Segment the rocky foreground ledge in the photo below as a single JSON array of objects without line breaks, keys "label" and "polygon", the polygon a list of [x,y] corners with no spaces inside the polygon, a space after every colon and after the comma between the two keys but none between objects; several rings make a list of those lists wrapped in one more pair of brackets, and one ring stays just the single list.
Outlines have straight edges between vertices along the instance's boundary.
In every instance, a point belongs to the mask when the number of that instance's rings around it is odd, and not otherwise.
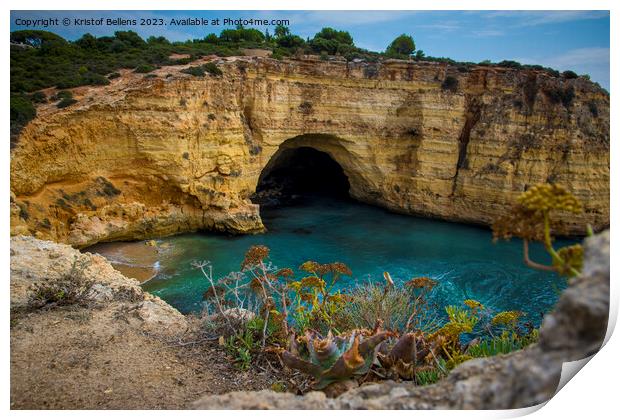
[{"label": "rocky foreground ledge", "polygon": [[192,404],[195,409],[507,409],[528,407],[547,401],[555,394],[561,375],[562,363],[587,357],[597,352],[601,346],[606,332],[609,310],[609,281],[610,277],[609,254],[609,231],[586,240],[586,262],[582,276],[574,279],[563,293],[554,311],[546,316],[541,327],[539,342],[524,350],[507,355],[468,361],[459,366],[442,382],[426,387],[416,387],[409,383],[387,382],[363,386],[349,391],[334,399],[330,399],[320,392],[312,392],[302,396],[265,391],[253,392],[235,392],[223,395],[208,395]]},{"label": "rocky foreground ledge", "polygon": [[[222,348],[212,341],[205,341],[198,336],[199,326],[198,320],[183,315],[162,300],[142,290],[137,280],[125,277],[111,266],[103,257],[77,251],[69,246],[22,236],[11,238],[11,323],[10,330],[11,370],[11,409],[183,409],[203,395],[243,390],[258,390],[268,388],[278,379],[253,370],[242,372],[232,366]],[[32,307],[31,300],[33,284],[52,285],[70,275],[75,260],[82,270],[79,278],[91,284],[86,301],[70,305]]]},{"label": "rocky foreground ledge", "polygon": [[92,289],[92,299],[94,304],[104,305],[117,304],[131,304],[134,315],[127,322],[144,332],[160,335],[177,335],[185,331],[188,327],[186,319],[182,314],[159,298],[143,291],[137,280],[126,277],[114,269],[104,257],[78,251],[68,246],[27,236],[18,236],[11,239],[11,309],[17,309],[27,306],[30,293],[30,289],[35,283],[40,284],[50,283],[66,275],[71,269],[74,263],[84,267],[83,277],[94,282]]}]

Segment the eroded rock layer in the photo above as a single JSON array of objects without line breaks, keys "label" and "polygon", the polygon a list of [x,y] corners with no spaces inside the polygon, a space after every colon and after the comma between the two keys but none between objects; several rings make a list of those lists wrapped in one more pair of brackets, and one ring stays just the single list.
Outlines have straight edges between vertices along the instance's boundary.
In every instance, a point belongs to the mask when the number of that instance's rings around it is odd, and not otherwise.
[{"label": "eroded rock layer", "polygon": [[280,61],[261,58],[234,58],[219,62],[223,77],[196,77],[178,72],[183,66],[161,68],[151,77],[125,72],[108,87],[76,89],[78,104],[60,111],[48,106],[26,127],[11,154],[12,234],[29,234],[78,246],[104,241],[153,237],[201,229],[251,233],[263,229],[258,206],[250,202],[260,176],[277,152],[306,145],[328,154],[342,167],[349,180],[353,198],[404,213],[486,224],[506,212],[520,192],[539,182],[555,182],[566,186],[585,203],[584,214],[567,218],[573,232],[582,232],[587,222],[599,229],[609,225],[609,95],[587,80],[554,78],[543,72],[487,67],[466,68],[436,63],[385,62],[381,64],[324,62],[317,60]]}]

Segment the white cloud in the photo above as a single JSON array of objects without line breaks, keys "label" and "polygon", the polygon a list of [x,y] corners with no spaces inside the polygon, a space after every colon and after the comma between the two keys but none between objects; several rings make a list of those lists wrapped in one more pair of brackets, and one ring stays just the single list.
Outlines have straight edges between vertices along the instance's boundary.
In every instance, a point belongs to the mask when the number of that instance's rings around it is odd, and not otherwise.
[{"label": "white cloud", "polygon": [[445,22],[420,25],[416,25],[416,27],[427,29],[431,29],[446,32],[451,32],[462,29],[462,26],[458,22],[452,21],[443,21]]},{"label": "white cloud", "polygon": [[494,37],[501,36],[505,35],[505,32],[501,30],[491,29],[485,29],[483,30],[476,30],[472,31],[472,35],[475,37]]},{"label": "white cloud", "polygon": [[560,23],[583,20],[599,19],[610,16],[608,11],[599,11],[596,10],[592,11],[499,11],[488,13],[484,13],[483,16],[490,19],[495,18],[508,18],[514,20],[514,26],[519,27],[534,26]]},{"label": "white cloud", "polygon": [[601,47],[593,47],[591,48],[582,48],[574,49],[558,55],[545,57],[532,57],[516,58],[517,61],[526,64],[539,64],[557,69],[562,71],[567,70],[572,70],[580,74],[589,74],[594,81],[598,82],[609,90],[610,74],[610,49]]},{"label": "white cloud", "polygon": [[296,26],[300,25],[325,26],[358,26],[370,24],[382,23],[404,19],[419,12],[413,11],[377,11],[373,10],[353,11],[337,11],[327,10],[325,11],[288,11],[285,13],[281,11],[259,11],[250,13],[256,17],[259,16],[265,19],[270,19],[274,18],[281,19],[289,19],[291,24]]},{"label": "white cloud", "polygon": [[365,11],[311,11],[303,14],[303,20],[314,23],[320,23],[328,25],[357,25],[374,24],[384,22],[388,22],[402,19],[418,12],[411,11],[378,11],[369,10]]}]

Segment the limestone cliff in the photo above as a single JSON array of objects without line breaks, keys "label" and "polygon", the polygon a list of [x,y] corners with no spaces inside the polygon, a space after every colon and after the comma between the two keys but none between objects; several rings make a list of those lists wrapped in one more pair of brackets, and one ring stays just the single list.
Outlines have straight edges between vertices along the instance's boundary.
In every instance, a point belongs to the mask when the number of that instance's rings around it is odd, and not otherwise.
[{"label": "limestone cliff", "polygon": [[352,197],[400,212],[484,224],[504,213],[527,186],[546,181],[564,184],[585,203],[585,214],[567,220],[576,233],[588,222],[598,229],[609,225],[609,95],[587,80],[554,78],[544,72],[480,66],[467,68],[438,63],[388,61],[380,64],[327,62],[312,59],[281,61],[264,58],[231,58],[219,61],[224,76],[194,77],[180,72],[183,66],[161,68],[151,77],[126,72],[107,87],[75,89],[78,104],[60,111],[49,105],[39,108],[39,116],[26,127],[11,154],[11,233],[31,234],[81,247],[101,241],[152,237],[200,229],[251,232],[263,229],[258,206],[249,201],[262,172],[283,149],[308,146],[328,153],[343,169],[350,181]]}]

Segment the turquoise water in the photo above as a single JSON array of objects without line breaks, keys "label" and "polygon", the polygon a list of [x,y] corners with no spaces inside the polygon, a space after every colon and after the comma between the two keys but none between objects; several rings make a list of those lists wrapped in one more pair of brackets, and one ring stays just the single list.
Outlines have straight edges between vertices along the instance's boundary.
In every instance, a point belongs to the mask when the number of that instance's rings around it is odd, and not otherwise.
[{"label": "turquoise water", "polygon": [[[203,233],[181,235],[162,240],[172,245],[161,255],[159,275],[143,284],[144,289],[159,296],[184,313],[202,310],[202,294],[209,287],[199,271],[191,266],[193,260],[211,260],[215,276],[223,276],[232,271],[238,271],[245,252],[251,245],[262,244],[271,248],[271,259],[275,266],[296,268],[307,259],[323,262],[342,261],[352,269],[353,275],[341,281],[347,288],[359,282],[383,281],[382,273],[388,270],[395,281],[406,281],[413,277],[427,276],[439,281],[432,295],[433,302],[440,308],[448,304],[458,304],[465,299],[476,299],[489,308],[496,310],[520,310],[526,313],[527,319],[538,326],[542,313],[549,311],[556,302],[560,290],[565,287],[565,280],[553,274],[528,268],[522,263],[522,246],[520,241],[492,243],[491,231],[486,228],[394,214],[378,208],[354,202],[319,198],[303,204],[261,211],[268,233],[245,236],[228,236]],[[548,258],[541,246],[534,246],[530,254],[535,261],[548,262]]]}]

